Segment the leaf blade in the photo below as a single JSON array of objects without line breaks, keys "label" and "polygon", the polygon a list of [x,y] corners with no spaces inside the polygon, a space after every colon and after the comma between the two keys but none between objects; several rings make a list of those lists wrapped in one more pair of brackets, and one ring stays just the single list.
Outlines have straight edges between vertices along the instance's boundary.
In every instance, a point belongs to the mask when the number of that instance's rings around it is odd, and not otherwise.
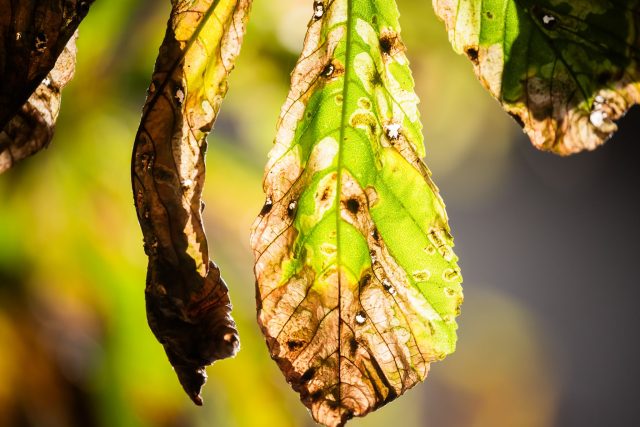
[{"label": "leaf blade", "polygon": [[[272,356],[317,421],[330,426],[341,425],[353,416],[362,416],[393,399],[426,377],[430,363],[455,350],[455,320],[462,298],[460,278],[443,203],[421,158],[424,150],[413,82],[399,34],[398,13],[394,2],[337,0],[328,3],[316,2],[301,56],[293,72],[291,90],[282,110],[274,148],[269,155],[264,185],[268,198],[252,230],[252,244],[256,258],[258,318]],[[450,268],[453,274],[446,286],[441,276]]]},{"label": "leaf blade", "polygon": [[15,163],[35,154],[48,146],[53,137],[55,126],[60,109],[61,99],[61,91],[72,78],[75,72],[76,44],[77,33],[69,41],[62,52],[58,57],[54,67],[21,108],[9,121],[0,132],[0,174],[12,167]]},{"label": "leaf blade", "polygon": [[217,360],[234,356],[239,348],[239,341],[226,285],[217,266],[211,261],[201,214],[205,167],[206,138],[214,123],[227,88],[226,79],[239,53],[251,0],[212,0],[182,1],[175,0],[164,41],[161,47],[140,126],[135,139],[132,162],[132,184],[136,209],[143,234],[149,263],[145,294],[149,324],[157,339],[162,343],[184,389],[196,404],[202,404],[200,390],[206,379],[204,367]]},{"label": "leaf blade", "polygon": [[640,50],[639,19],[640,3],[636,1],[622,3],[614,0],[565,2],[518,0],[480,1],[432,0],[437,15],[444,21],[453,47],[459,53],[466,53],[474,65],[474,70],[483,85],[519,123],[537,148],[564,155],[595,149],[606,141],[618,129],[615,121],[624,115],[629,108],[640,101],[640,72],[638,65]]}]

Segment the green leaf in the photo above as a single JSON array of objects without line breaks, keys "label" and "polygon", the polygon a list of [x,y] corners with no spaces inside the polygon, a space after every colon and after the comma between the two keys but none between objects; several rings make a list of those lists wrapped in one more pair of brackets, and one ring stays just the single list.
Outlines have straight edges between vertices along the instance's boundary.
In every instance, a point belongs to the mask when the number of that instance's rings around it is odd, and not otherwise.
[{"label": "green leaf", "polygon": [[269,155],[264,184],[267,200],[252,230],[252,244],[256,258],[258,319],[272,356],[317,422],[331,426],[341,425],[352,416],[361,416],[392,400],[426,377],[430,364],[455,350],[456,319],[462,299],[461,278],[443,203],[423,161],[424,149],[413,81],[399,33],[398,14],[395,2],[380,0],[335,0],[316,2],[301,56],[293,72],[291,89],[280,118],[274,147]]},{"label": "green leaf", "polygon": [[433,0],[434,9],[446,25],[451,43],[456,51],[465,53],[473,63],[476,74],[482,83],[523,128],[537,148],[565,155],[585,150],[592,150],[606,141],[617,128],[615,123],[632,105],[640,102],[640,76],[638,63],[640,50],[640,2],[636,0],[578,0],[572,1],[550,0],[541,1],[521,0]]},{"label": "green leaf", "polygon": [[233,356],[240,347],[226,286],[217,267],[209,258],[209,251],[202,221],[201,210],[204,206],[201,195],[204,183],[206,138],[212,127],[227,89],[226,79],[239,52],[251,0],[174,0],[169,24],[157,61],[134,147],[132,166],[132,183],[138,218],[143,232],[146,252],[149,258],[146,292],[147,313],[149,324],[157,339],[162,343],[184,389],[196,404],[202,403],[199,393],[206,378],[204,367],[217,360]]}]

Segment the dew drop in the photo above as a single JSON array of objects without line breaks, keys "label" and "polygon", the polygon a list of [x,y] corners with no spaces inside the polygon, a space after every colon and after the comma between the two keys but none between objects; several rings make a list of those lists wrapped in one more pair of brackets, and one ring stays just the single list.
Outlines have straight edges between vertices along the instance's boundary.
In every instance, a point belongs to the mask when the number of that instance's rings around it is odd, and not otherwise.
[{"label": "dew drop", "polygon": [[401,127],[400,124],[395,123],[391,123],[385,126],[385,131],[388,138],[392,140],[396,140],[398,139],[400,135],[400,131]]},{"label": "dew drop", "polygon": [[20,41],[21,40],[23,36],[22,32],[16,32],[15,36],[15,40],[18,41]]},{"label": "dew drop", "polygon": [[294,200],[290,202],[288,206],[288,210],[291,211],[295,210],[295,209],[297,205],[297,201]]},{"label": "dew drop", "polygon": [[360,311],[356,314],[355,319],[356,323],[360,324],[361,325],[365,323],[366,319],[366,315],[364,312]]},{"label": "dew drop", "polygon": [[313,5],[314,11],[313,18],[317,20],[321,18],[324,14],[324,6],[323,2],[319,1],[315,1]]}]

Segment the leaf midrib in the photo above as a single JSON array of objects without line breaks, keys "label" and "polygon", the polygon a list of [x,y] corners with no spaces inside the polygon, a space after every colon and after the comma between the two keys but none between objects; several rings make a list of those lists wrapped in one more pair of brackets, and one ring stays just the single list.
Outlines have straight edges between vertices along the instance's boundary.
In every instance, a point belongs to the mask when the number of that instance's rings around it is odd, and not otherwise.
[{"label": "leaf midrib", "polygon": [[338,149],[336,191],[335,209],[336,221],[336,262],[338,282],[338,340],[337,355],[338,359],[337,363],[338,373],[337,383],[338,387],[337,396],[337,401],[342,404],[341,387],[341,353],[342,310],[341,279],[341,239],[340,233],[341,227],[341,209],[342,179],[343,157],[345,134],[345,128],[348,122],[349,90],[349,85],[350,77],[352,72],[351,55],[353,32],[352,18],[353,0],[347,0],[346,17],[346,37],[345,58],[342,96],[343,98],[340,125],[340,133],[338,145]]}]

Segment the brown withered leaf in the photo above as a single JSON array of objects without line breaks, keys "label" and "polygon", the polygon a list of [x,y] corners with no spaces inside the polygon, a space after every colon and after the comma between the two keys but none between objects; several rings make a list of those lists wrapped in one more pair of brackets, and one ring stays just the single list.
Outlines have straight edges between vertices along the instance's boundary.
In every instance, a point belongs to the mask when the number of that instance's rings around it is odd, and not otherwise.
[{"label": "brown withered leaf", "polygon": [[231,306],[227,288],[216,265],[211,261],[201,215],[201,196],[205,175],[206,138],[212,127],[227,89],[226,79],[239,52],[251,0],[174,0],[166,35],[161,47],[134,146],[132,164],[132,181],[135,203],[149,261],[146,288],[147,317],[152,331],[163,345],[185,391],[196,404],[202,404],[200,390],[206,379],[205,366],[217,360],[233,356],[239,348],[239,340],[234,322],[230,314]]},{"label": "brown withered leaf", "polygon": [[12,167],[14,163],[32,155],[48,146],[53,136],[56,121],[59,113],[61,101],[61,89],[72,79],[75,69],[76,47],[77,32],[69,41],[63,51],[58,58],[54,67],[47,76],[17,113],[0,132],[0,174]]},{"label": "brown withered leaf", "polygon": [[41,83],[54,66],[59,56],[88,12],[93,0],[0,0],[0,129],[3,129]]}]

